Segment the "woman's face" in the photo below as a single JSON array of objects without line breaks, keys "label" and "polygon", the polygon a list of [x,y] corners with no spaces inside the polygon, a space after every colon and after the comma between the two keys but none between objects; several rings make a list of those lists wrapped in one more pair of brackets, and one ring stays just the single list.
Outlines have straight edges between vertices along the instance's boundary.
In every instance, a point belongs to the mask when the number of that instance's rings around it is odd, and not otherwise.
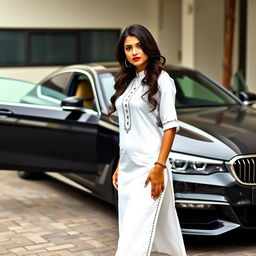
[{"label": "woman's face", "polygon": [[127,36],[124,42],[124,51],[127,59],[130,63],[136,67],[137,72],[139,72],[145,69],[147,65],[148,59],[148,55],[144,53],[141,47],[141,44],[138,38],[134,36]]}]

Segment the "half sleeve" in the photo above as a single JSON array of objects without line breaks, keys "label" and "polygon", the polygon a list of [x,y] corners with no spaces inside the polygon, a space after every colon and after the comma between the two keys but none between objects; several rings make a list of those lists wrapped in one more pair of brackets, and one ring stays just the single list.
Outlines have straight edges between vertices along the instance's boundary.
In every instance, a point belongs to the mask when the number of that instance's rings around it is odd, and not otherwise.
[{"label": "half sleeve", "polygon": [[160,92],[159,105],[159,110],[161,125],[164,131],[168,129],[176,127],[176,131],[177,133],[180,129],[179,124],[177,119],[177,115],[175,107],[175,100],[176,90],[174,82],[172,78],[164,71],[163,71],[160,76],[158,80],[159,92]]}]

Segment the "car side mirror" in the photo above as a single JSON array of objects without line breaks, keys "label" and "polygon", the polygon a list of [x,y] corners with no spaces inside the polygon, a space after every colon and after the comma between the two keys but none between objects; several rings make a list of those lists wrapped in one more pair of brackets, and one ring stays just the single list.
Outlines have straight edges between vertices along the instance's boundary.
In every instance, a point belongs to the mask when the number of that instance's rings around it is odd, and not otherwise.
[{"label": "car side mirror", "polygon": [[252,105],[256,103],[256,94],[248,92],[241,91],[239,94],[239,97],[242,102],[246,105]]},{"label": "car side mirror", "polygon": [[84,104],[83,106],[84,100],[82,98],[75,96],[71,96],[73,97],[68,97],[62,100],[61,102],[61,106],[63,110],[72,111],[83,111],[84,109]]}]

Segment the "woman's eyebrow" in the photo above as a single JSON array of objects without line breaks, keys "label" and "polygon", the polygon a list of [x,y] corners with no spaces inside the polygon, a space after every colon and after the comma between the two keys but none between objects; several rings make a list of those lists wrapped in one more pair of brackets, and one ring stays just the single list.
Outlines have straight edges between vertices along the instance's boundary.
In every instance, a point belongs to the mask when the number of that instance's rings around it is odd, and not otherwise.
[{"label": "woman's eyebrow", "polygon": [[[141,44],[140,40],[139,42],[135,43],[135,45]],[[132,44],[125,44],[127,45],[123,45],[126,46],[132,46]]]}]

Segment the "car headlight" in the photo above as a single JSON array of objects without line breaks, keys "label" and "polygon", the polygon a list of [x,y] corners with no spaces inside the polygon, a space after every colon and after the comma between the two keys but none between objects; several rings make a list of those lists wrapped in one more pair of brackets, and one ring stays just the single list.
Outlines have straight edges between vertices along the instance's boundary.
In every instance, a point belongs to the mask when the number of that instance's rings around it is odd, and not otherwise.
[{"label": "car headlight", "polygon": [[171,164],[173,171],[174,172],[178,173],[203,174],[211,174],[217,172],[224,172],[225,170],[224,162],[219,160],[216,160],[208,158],[201,157],[178,153],[171,152],[169,156],[169,160]]}]

